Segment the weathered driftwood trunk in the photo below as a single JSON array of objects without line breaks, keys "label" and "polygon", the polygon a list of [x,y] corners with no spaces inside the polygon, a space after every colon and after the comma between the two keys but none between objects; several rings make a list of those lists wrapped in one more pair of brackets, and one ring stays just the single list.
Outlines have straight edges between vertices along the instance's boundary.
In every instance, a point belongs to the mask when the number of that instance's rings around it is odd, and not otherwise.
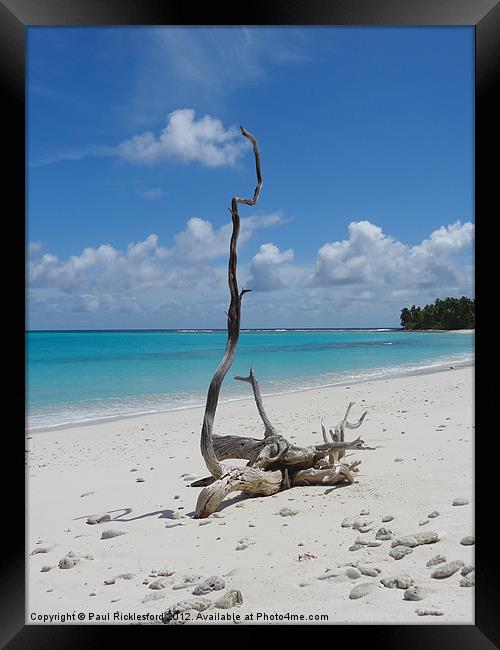
[{"label": "weathered driftwood trunk", "polygon": [[[354,429],[360,427],[366,415],[366,411],[355,424],[349,423],[347,418],[353,403],[349,404],[343,420],[328,434],[322,421],[323,443],[310,447],[301,447],[291,444],[275,430],[265,411],[258,383],[251,367],[249,377],[235,377],[235,379],[247,382],[251,385],[258,411],[265,428],[264,437],[260,439],[236,436],[217,436],[213,434],[214,420],[222,383],[233,361],[240,332],[241,299],[248,289],[239,290],[237,280],[237,244],[240,226],[238,204],[256,205],[263,184],[261,172],[260,156],[256,139],[241,126],[241,134],[252,142],[256,165],[257,185],[252,199],[233,197],[231,204],[232,223],[233,227],[229,253],[228,282],[231,297],[227,322],[228,337],[224,357],[213,375],[208,391],[201,436],[201,452],[211,476],[192,483],[192,487],[205,487],[199,495],[196,507],[196,517],[206,517],[215,511],[227,494],[234,491],[240,491],[257,496],[272,495],[283,489],[303,485],[333,485],[339,483],[352,483],[360,461],[349,464],[341,463],[346,450],[364,450],[369,449],[360,438],[348,443],[344,438],[345,429]],[[220,462],[231,458],[248,460],[246,467],[228,467]]]}]

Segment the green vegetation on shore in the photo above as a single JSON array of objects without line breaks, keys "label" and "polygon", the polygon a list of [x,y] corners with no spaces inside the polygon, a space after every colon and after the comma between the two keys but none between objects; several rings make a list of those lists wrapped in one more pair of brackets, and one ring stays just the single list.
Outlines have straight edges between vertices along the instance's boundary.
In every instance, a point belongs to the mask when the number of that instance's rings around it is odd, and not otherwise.
[{"label": "green vegetation on shore", "polygon": [[401,325],[404,330],[425,330],[429,329],[444,330],[471,329],[475,327],[475,300],[464,296],[460,298],[453,298],[437,299],[434,303],[421,308],[414,305],[410,308],[403,308],[401,312]]}]

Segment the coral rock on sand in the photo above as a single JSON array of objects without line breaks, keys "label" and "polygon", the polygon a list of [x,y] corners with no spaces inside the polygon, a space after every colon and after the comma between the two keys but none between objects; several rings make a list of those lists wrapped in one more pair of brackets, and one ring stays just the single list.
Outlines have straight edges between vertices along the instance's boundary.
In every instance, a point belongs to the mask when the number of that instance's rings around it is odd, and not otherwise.
[{"label": "coral rock on sand", "polygon": [[60,569],[66,569],[73,568],[78,562],[78,558],[67,555],[61,559],[58,564]]},{"label": "coral rock on sand", "polygon": [[203,611],[211,607],[212,603],[208,598],[199,597],[179,602],[173,605],[166,610],[163,615],[162,618],[163,623],[168,624],[175,621],[176,615],[192,610],[199,612]]},{"label": "coral rock on sand", "polygon": [[413,552],[412,548],[408,546],[394,546],[388,554],[396,560],[400,560],[406,555]]},{"label": "coral rock on sand", "polygon": [[375,582],[369,582],[365,583],[360,583],[353,587],[349,594],[349,599],[357,599],[362,598],[366,596],[374,591],[378,588],[378,584]]},{"label": "coral rock on sand", "polygon": [[221,590],[225,588],[225,581],[218,576],[211,576],[203,582],[196,587],[193,591],[193,595],[199,596],[204,595],[212,591],[217,591]]},{"label": "coral rock on sand", "polygon": [[141,601],[141,603],[147,603],[152,601],[156,601],[160,599],[164,599],[165,595],[156,591],[156,592],[146,595]]},{"label": "coral rock on sand", "polygon": [[281,515],[279,516],[285,517],[294,516],[299,513],[299,510],[295,510],[287,507],[282,507],[276,514]]},{"label": "coral rock on sand", "polygon": [[243,602],[242,593],[238,590],[233,589],[227,592],[213,604],[215,607],[223,609],[228,609],[236,606],[240,606]]},{"label": "coral rock on sand", "polygon": [[341,524],[341,527],[345,528],[349,528],[352,527],[353,523],[354,520],[351,518],[345,517]]},{"label": "coral rock on sand", "polygon": [[175,584],[172,588],[174,590],[182,589],[187,587],[191,587],[196,585],[202,581],[202,576],[196,575],[186,575],[180,583]]},{"label": "coral rock on sand", "polygon": [[45,565],[41,567],[41,572],[47,572],[55,568],[55,566],[49,565]]},{"label": "coral rock on sand", "polygon": [[426,516],[429,518],[435,518],[441,515],[440,514],[438,511],[435,510]]},{"label": "coral rock on sand", "polygon": [[86,523],[92,525],[102,523],[109,521],[110,521],[111,518],[109,514],[105,513],[100,513],[102,514],[97,514],[89,516],[86,521]]},{"label": "coral rock on sand", "polygon": [[474,545],[475,543],[475,537],[471,535],[465,537],[460,540],[460,544],[465,545]]},{"label": "coral rock on sand", "polygon": [[356,566],[363,576],[364,575],[371,577],[377,577],[381,572],[381,570],[377,567],[371,567],[364,565],[359,564],[361,565]]},{"label": "coral rock on sand", "polygon": [[171,576],[175,573],[175,569],[172,568],[172,567],[168,567],[163,569],[158,572],[158,576],[162,577],[167,577]]},{"label": "coral rock on sand", "polygon": [[112,529],[108,529],[104,531],[103,531],[101,535],[101,540],[109,539],[126,534],[126,532]]},{"label": "coral rock on sand", "polygon": [[465,576],[471,572],[474,571],[474,565],[467,565],[462,568],[461,573],[462,576]]},{"label": "coral rock on sand", "polygon": [[431,588],[426,586],[420,585],[415,585],[417,586],[412,586],[405,590],[404,595],[404,600],[417,601],[422,600],[427,596],[435,594],[435,591]]},{"label": "coral rock on sand", "polygon": [[389,528],[385,527],[382,527],[377,530],[375,537],[378,540],[391,540],[394,534]]},{"label": "coral rock on sand", "polygon": [[371,531],[372,529],[373,531],[374,526],[369,525],[365,525],[365,526],[359,528],[358,531],[358,532],[362,533],[366,533]]},{"label": "coral rock on sand", "polygon": [[179,521],[175,521],[174,520],[170,521],[165,524],[165,528],[172,528],[181,525]]},{"label": "coral rock on sand", "polygon": [[38,554],[43,553],[43,554],[51,552],[54,548],[53,546],[37,546],[30,554],[30,555],[34,555]]},{"label": "coral rock on sand", "polygon": [[414,580],[410,575],[406,574],[398,574],[400,575],[382,578],[380,581],[385,587],[390,588],[407,589],[414,584]]},{"label": "coral rock on sand", "polygon": [[475,585],[475,573],[476,572],[472,571],[462,578],[459,583],[461,587],[471,587]]},{"label": "coral rock on sand", "polygon": [[414,611],[416,611],[417,615],[422,616],[441,616],[443,615],[443,611],[439,609],[435,608],[418,608]]},{"label": "coral rock on sand", "polygon": [[151,589],[158,590],[163,589],[167,586],[166,585],[163,581],[159,580],[155,580],[149,584],[149,588]]},{"label": "coral rock on sand", "polygon": [[389,515],[382,517],[382,523],[386,523],[391,521],[395,518],[393,516]]},{"label": "coral rock on sand", "polygon": [[446,558],[445,556],[441,554],[437,554],[431,558],[427,561],[426,566],[429,567],[437,565],[446,562]]},{"label": "coral rock on sand", "polygon": [[243,538],[239,540],[238,539],[237,547],[236,545],[235,550],[239,551],[240,550],[244,550],[255,543],[255,542],[251,540],[248,538]]},{"label": "coral rock on sand", "polygon": [[362,527],[363,528],[367,527],[373,523],[373,521],[371,520],[366,520],[359,518],[355,518],[352,524],[352,528],[359,531]]},{"label": "coral rock on sand", "polygon": [[462,560],[457,560],[438,566],[431,574],[432,578],[440,579],[449,577],[461,569],[465,564]]},{"label": "coral rock on sand", "polygon": [[469,500],[466,498],[460,497],[454,499],[452,505],[455,506],[460,506],[469,504]]},{"label": "coral rock on sand", "polygon": [[377,547],[382,545],[382,542],[378,540],[369,540],[362,538],[358,537],[353,544],[363,546]]},{"label": "coral rock on sand", "polygon": [[424,532],[420,532],[398,538],[392,542],[392,546],[406,546],[412,548],[421,545],[433,543],[439,541],[439,537],[438,533],[431,531],[426,531]]},{"label": "coral rock on sand", "polygon": [[345,574],[348,578],[355,579],[356,579],[360,578],[362,574],[360,570],[354,567],[350,567],[346,569]]}]

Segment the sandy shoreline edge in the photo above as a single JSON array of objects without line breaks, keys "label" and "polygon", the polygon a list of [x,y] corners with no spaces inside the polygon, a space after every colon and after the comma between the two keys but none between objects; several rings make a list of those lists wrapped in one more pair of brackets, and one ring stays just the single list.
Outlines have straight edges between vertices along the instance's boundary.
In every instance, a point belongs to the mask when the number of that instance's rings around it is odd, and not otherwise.
[{"label": "sandy shoreline edge", "polygon": [[[385,375],[360,377],[336,382],[303,387],[270,393],[263,392],[263,397],[267,399],[278,396],[300,393],[325,388],[377,381],[407,376],[431,374],[457,368],[474,367],[475,363],[474,357],[470,360],[445,362],[434,366],[430,365],[420,368],[390,372]],[[68,429],[84,427],[101,423],[125,420],[160,414],[204,408],[204,402],[199,404],[139,412],[121,415],[104,416],[82,420],[38,427],[30,427],[26,424],[25,428],[26,434],[37,434]],[[239,397],[220,399],[219,404],[252,400],[252,396],[239,396]]]}]

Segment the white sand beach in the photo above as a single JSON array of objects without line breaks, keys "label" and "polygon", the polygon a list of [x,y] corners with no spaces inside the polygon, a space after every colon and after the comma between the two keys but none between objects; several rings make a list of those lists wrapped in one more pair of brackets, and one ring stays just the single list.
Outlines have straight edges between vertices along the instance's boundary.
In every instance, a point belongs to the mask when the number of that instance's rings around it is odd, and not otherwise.
[{"label": "white sand beach", "polygon": [[[374,451],[356,451],[349,460],[363,460],[354,485],[297,487],[266,498],[248,498],[237,492],[228,496],[214,515],[202,521],[192,517],[200,488],[191,488],[185,475],[202,478],[208,474],[199,450],[202,408],[122,419],[60,430],[27,433],[27,623],[64,622],[55,615],[70,614],[69,623],[130,623],[127,614],[160,614],[178,602],[195,598],[196,585],[215,575],[223,580],[224,588],[201,595],[213,603],[230,590],[240,590],[244,603],[229,609],[211,607],[202,613],[226,624],[222,617],[237,616],[242,623],[291,622],[287,615],[303,615],[306,622],[415,624],[474,623],[474,587],[461,586],[463,568],[474,563],[474,544],[462,545],[463,538],[474,535],[473,468],[473,367],[310,390],[265,398],[267,413],[281,434],[301,445],[321,444],[320,417],[331,428],[342,418],[349,401],[355,401],[351,419],[356,420],[364,409],[369,412],[360,430],[346,432],[349,440],[359,435]],[[264,431],[252,397],[218,405],[214,433],[261,437]],[[393,540],[410,534],[437,532],[438,541],[416,546],[399,561],[389,555]],[[385,587],[380,580],[404,574],[423,600],[405,600],[405,589]],[[366,520],[367,532],[341,526],[345,518]],[[354,586],[372,583],[366,596],[352,600],[349,595]],[[433,578],[431,572],[453,561],[449,577]],[[111,520],[91,525],[87,517],[107,513]],[[357,538],[381,544],[349,550]],[[375,540],[380,527],[390,528],[390,539]],[[428,567],[427,562],[439,553],[447,561]],[[102,540],[102,532],[110,530],[126,533]],[[277,514],[285,507],[298,512],[290,517]],[[457,497],[468,503],[452,505]]]}]

